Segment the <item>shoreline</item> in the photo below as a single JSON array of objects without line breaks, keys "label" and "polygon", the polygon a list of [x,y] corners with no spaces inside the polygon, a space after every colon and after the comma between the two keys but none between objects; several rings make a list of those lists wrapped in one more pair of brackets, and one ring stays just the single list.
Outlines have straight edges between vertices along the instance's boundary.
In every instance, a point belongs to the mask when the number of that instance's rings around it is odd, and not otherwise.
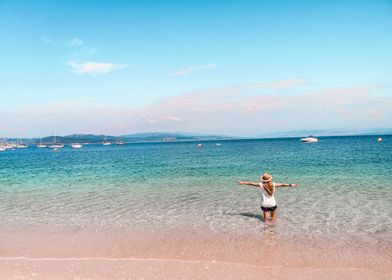
[{"label": "shoreline", "polygon": [[44,259],[24,258],[0,258],[0,278],[55,279],[171,279],[175,278],[188,279],[309,279],[391,279],[392,272],[382,272],[352,267],[340,268],[323,266],[304,266],[300,267],[280,266],[271,266],[232,262],[212,261],[195,260],[189,261],[174,259],[147,259],[129,258],[125,259],[79,258],[48,258]]},{"label": "shoreline", "polygon": [[321,238],[302,238],[298,236],[283,237],[278,234],[265,232],[258,235],[249,235],[188,231],[154,232],[149,231],[143,232],[112,230],[107,231],[77,230],[50,232],[39,230],[9,230],[2,230],[0,261],[0,278],[13,279],[18,277],[30,279],[34,273],[34,279],[171,279],[262,279],[266,278],[281,279],[390,279],[392,275],[392,244],[386,240],[384,244],[377,242],[360,241],[348,238],[338,240]]}]

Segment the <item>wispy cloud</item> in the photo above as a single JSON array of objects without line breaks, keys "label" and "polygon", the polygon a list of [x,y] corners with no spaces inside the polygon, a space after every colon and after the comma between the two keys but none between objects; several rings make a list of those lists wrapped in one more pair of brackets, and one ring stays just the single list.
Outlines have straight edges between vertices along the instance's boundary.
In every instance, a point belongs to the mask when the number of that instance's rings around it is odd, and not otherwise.
[{"label": "wispy cloud", "polygon": [[83,45],[85,43],[82,40],[76,37],[75,37],[71,39],[69,43],[70,46],[73,47],[79,47]]},{"label": "wispy cloud", "polygon": [[196,71],[202,70],[205,69],[209,69],[218,67],[218,65],[216,64],[203,64],[205,65],[192,66],[182,69],[172,72],[167,75],[177,77],[184,76],[188,75]]},{"label": "wispy cloud", "polygon": [[198,91],[188,92],[170,97],[143,108],[133,108],[129,105],[117,106],[112,106],[93,99],[63,100],[26,108],[20,112],[8,111],[0,108],[0,114],[4,116],[0,121],[0,127],[5,131],[16,133],[15,128],[23,128],[23,133],[33,133],[37,131],[52,131],[54,125],[62,130],[57,132],[65,134],[77,132],[86,133],[108,133],[119,134],[135,132],[162,131],[182,131],[225,134],[230,135],[255,135],[278,131],[308,129],[335,129],[340,126],[357,128],[389,127],[392,120],[392,96],[378,96],[379,85],[359,85],[341,88],[303,89],[302,85],[304,81],[294,78],[268,83],[261,83],[230,85]]},{"label": "wispy cloud", "polygon": [[90,62],[78,63],[74,61],[68,61],[68,65],[72,68],[75,73],[80,74],[92,74],[90,75],[106,74],[113,71],[117,70],[121,70],[126,68],[129,66],[125,64],[101,63],[103,62]]},{"label": "wispy cloud", "polygon": [[41,38],[41,39],[44,43],[49,44],[54,44],[55,42],[55,40],[51,38],[44,36],[42,37]]}]

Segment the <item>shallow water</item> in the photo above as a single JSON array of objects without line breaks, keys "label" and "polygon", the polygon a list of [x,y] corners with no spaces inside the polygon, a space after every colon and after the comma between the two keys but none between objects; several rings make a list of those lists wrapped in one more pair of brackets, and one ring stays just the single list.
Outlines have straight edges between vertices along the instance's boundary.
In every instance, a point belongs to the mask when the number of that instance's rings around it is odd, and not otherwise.
[{"label": "shallow water", "polygon": [[[319,143],[302,143],[297,139],[278,139],[221,141],[222,146],[216,146],[214,142],[203,142],[203,148],[197,148],[195,142],[173,143],[144,143],[115,146],[87,145],[79,150],[65,148],[54,154],[50,149],[29,148],[0,153],[0,228],[15,229],[26,228],[43,229],[51,231],[69,227],[112,229],[125,229],[131,231],[177,232],[184,229],[188,231],[258,235],[265,230],[271,230],[280,236],[291,237],[295,236],[324,237],[338,236],[342,239],[359,238],[368,242],[382,242],[392,239],[392,136],[385,136],[383,142],[377,144],[375,136],[357,137],[331,137],[321,138]],[[273,173],[275,182],[288,182],[301,184],[297,189],[282,188],[277,190],[278,221],[272,228],[261,222],[260,201],[260,191],[255,188],[236,185],[239,180],[257,181],[262,171]]]}]

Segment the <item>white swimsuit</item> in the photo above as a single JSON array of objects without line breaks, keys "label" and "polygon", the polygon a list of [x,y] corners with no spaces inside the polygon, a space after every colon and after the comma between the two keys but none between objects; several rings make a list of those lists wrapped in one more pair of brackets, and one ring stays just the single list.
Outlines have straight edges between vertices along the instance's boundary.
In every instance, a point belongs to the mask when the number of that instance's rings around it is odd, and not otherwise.
[{"label": "white swimsuit", "polygon": [[275,193],[275,183],[271,183],[273,184],[273,188],[272,195],[269,195],[265,189],[264,190],[263,183],[260,183],[260,187],[262,192],[262,199],[261,206],[267,208],[273,207],[277,205],[275,199],[274,195]]}]

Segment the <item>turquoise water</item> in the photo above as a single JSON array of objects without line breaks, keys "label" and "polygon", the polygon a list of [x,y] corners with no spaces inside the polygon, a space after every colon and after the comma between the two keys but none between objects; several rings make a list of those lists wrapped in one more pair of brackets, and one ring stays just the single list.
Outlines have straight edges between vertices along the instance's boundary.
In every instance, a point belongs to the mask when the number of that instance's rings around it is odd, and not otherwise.
[{"label": "turquoise water", "polygon": [[277,139],[221,141],[221,147],[212,142],[202,142],[204,147],[198,148],[196,142],[170,143],[144,143],[116,146],[86,145],[80,151],[66,147],[55,153],[48,149],[40,149],[33,147],[0,153],[0,227],[15,228],[33,227],[40,228],[59,228],[68,227],[99,228],[167,231],[186,228],[195,231],[231,232],[252,234],[259,232],[265,225],[260,219],[260,191],[255,188],[236,185],[239,180],[257,181],[264,170],[272,173],[276,182],[297,183],[301,186],[295,189],[282,188],[277,190],[278,214],[277,228],[282,235],[329,235],[360,236],[377,240],[386,240],[392,238],[392,136],[385,136],[383,142],[377,144],[375,136],[321,138],[319,143],[302,143],[297,139]]}]

